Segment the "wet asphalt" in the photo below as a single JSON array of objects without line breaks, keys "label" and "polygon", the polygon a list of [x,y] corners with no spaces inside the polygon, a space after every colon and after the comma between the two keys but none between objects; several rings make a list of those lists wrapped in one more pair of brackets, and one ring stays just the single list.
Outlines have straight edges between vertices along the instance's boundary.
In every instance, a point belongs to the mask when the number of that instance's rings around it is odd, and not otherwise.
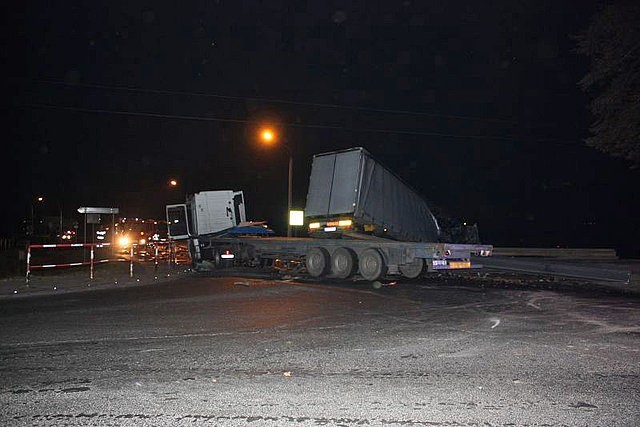
[{"label": "wet asphalt", "polygon": [[637,294],[580,283],[535,283],[506,278],[492,282],[445,276],[402,282],[304,282],[253,277],[222,277],[197,276],[145,286],[0,301],[0,424],[7,425],[419,425],[429,426],[502,425],[640,426],[640,298]]}]

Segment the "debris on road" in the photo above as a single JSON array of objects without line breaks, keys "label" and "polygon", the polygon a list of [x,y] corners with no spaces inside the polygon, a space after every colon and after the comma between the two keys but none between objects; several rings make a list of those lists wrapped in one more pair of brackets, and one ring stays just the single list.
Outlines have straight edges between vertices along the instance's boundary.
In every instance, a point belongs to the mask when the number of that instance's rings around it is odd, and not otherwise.
[{"label": "debris on road", "polygon": [[491,329],[493,329],[497,327],[501,322],[500,319],[494,318],[492,318],[490,319],[489,320],[494,323],[493,324],[491,327]]},{"label": "debris on road", "polygon": [[384,283],[379,281],[375,281],[373,282],[372,283],[372,287],[375,289],[379,289],[383,287],[392,287],[397,286],[398,282],[396,281],[392,281]]}]

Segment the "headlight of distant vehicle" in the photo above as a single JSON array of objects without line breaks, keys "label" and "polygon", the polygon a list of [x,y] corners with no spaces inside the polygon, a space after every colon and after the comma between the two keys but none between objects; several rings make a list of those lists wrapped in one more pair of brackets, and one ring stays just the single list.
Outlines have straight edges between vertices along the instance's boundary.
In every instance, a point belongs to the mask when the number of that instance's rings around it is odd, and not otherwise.
[{"label": "headlight of distant vehicle", "polygon": [[124,247],[122,248],[129,246],[131,242],[128,236],[121,236],[118,240],[118,242],[119,246]]},{"label": "headlight of distant vehicle", "polygon": [[146,239],[143,238],[139,240],[139,244],[141,245],[145,245],[146,243]]}]

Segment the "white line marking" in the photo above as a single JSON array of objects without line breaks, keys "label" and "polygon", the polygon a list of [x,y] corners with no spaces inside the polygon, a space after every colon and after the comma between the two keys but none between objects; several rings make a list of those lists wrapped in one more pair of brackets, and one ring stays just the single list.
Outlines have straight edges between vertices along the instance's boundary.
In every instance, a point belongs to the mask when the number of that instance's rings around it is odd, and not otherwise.
[{"label": "white line marking", "polygon": [[153,340],[169,340],[189,338],[215,337],[220,336],[227,336],[236,334],[258,334],[262,331],[255,331],[228,332],[195,333],[187,334],[170,335],[148,336],[113,338],[82,339],[72,340],[50,341],[43,341],[25,342],[5,344],[5,343],[0,344],[0,348],[14,348],[34,346],[68,345],[89,344],[94,344],[118,342],[155,341]]}]

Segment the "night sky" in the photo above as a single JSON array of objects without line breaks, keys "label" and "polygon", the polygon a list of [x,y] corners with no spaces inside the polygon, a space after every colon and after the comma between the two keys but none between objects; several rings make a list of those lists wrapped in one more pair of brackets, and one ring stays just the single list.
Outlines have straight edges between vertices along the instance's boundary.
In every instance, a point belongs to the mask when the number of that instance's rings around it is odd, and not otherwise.
[{"label": "night sky", "polygon": [[[255,137],[260,122],[275,123],[294,153],[294,205],[303,208],[312,154],[362,145],[447,215],[478,225],[483,243],[505,246],[617,247],[623,255],[639,255],[640,171],[583,145],[592,119],[577,82],[588,70],[588,59],[576,55],[573,35],[585,28],[602,3],[591,1],[446,1],[220,1],[180,2],[145,1],[15,2],[3,7],[4,133],[2,235],[14,234],[38,194],[47,197],[41,211],[54,215],[84,206],[117,206],[125,216],[163,217],[164,204],[182,202],[186,193],[211,189],[245,190],[248,218],[268,221],[279,234],[287,231],[283,219],[286,204],[287,152],[283,149],[260,147]],[[181,182],[174,190],[166,184],[171,177]]]}]

